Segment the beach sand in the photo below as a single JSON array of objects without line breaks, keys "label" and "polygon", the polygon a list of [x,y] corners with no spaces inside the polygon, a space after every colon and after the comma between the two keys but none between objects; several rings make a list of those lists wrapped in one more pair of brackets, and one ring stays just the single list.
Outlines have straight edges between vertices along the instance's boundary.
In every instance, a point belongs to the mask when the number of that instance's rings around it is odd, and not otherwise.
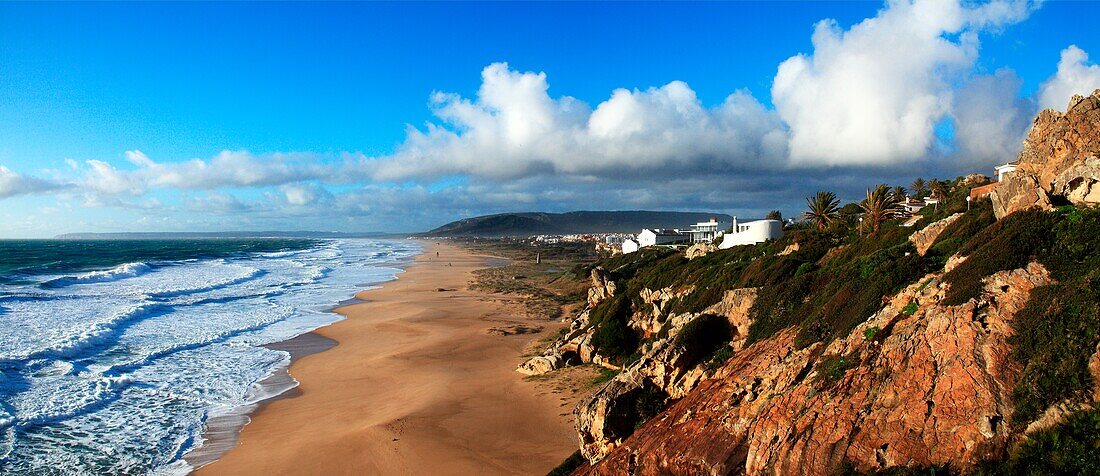
[{"label": "beach sand", "polygon": [[[339,344],[330,350],[297,358],[288,371],[301,383],[292,398],[274,399],[261,407],[239,436],[239,444],[220,459],[196,471],[199,475],[372,474],[545,474],[577,449],[570,411],[577,395],[559,395],[514,371],[526,346],[558,325],[524,319],[518,300],[466,288],[474,270],[487,267],[487,259],[455,246],[425,243],[424,252],[394,281],[356,295],[363,302],[336,309],[348,319],[314,332]],[[518,324],[547,325],[542,334],[501,335],[488,332],[490,328]]]}]

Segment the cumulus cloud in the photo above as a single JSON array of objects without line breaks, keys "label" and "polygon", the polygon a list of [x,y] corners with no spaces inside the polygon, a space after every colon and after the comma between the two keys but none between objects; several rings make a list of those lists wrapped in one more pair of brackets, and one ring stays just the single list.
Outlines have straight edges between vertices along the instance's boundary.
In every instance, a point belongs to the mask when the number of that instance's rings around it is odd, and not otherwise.
[{"label": "cumulus cloud", "polygon": [[423,131],[409,126],[407,138],[394,155],[376,159],[370,164],[372,177],[381,180],[440,177],[460,174],[502,180],[541,174],[608,175],[634,174],[663,170],[679,174],[705,169],[756,164],[761,160],[782,161],[786,138],[777,116],[745,91],[734,92],[719,106],[706,108],[687,84],[679,81],[643,90],[618,89],[594,108],[570,96],[551,98],[545,73],[511,71],[506,63],[495,63],[482,70],[482,84],[474,101],[449,93],[433,93],[433,111],[442,123],[429,123]]},{"label": "cumulus cloud", "polygon": [[0,164],[0,198],[4,198],[22,195],[43,193],[50,192],[63,188],[61,184],[51,181],[17,173]]},{"label": "cumulus cloud", "polygon": [[919,0],[891,2],[873,18],[866,19],[844,32],[833,19],[817,23],[812,38],[814,53],[794,56],[780,64],[772,87],[772,99],[781,118],[790,128],[790,159],[794,165],[877,165],[902,163],[923,158],[933,144],[936,124],[952,111],[953,86],[973,65],[977,57],[979,44],[976,32],[983,28],[998,27],[1024,19],[1032,7],[1026,2],[996,2],[976,7],[967,7],[956,1]]},{"label": "cumulus cloud", "polygon": [[324,177],[332,175],[331,168],[319,162],[313,154],[295,154],[279,153],[258,157],[246,151],[223,151],[208,160],[196,159],[175,163],[160,163],[152,160],[139,150],[126,152],[127,159],[140,168],[132,175],[151,186],[165,186],[184,189],[214,189],[222,187],[237,187],[270,186]]},{"label": "cumulus cloud", "polygon": [[330,200],[334,197],[330,192],[321,186],[316,184],[287,184],[280,187],[280,189],[283,193],[286,203],[295,206],[304,206],[326,201]]},{"label": "cumulus cloud", "polygon": [[1061,52],[1061,56],[1056,73],[1041,85],[1039,95],[1039,104],[1042,109],[1052,108],[1063,112],[1072,96],[1076,94],[1087,95],[1100,88],[1100,65],[1089,63],[1088,56],[1086,52],[1075,45],[1071,45]]},{"label": "cumulus cloud", "polygon": [[973,78],[957,92],[953,116],[956,124],[956,144],[959,149],[954,160],[964,166],[986,165],[1010,161],[1018,153],[1035,108],[1033,102],[1019,96],[1022,82],[1012,70],[1002,69],[991,75],[980,75]]}]

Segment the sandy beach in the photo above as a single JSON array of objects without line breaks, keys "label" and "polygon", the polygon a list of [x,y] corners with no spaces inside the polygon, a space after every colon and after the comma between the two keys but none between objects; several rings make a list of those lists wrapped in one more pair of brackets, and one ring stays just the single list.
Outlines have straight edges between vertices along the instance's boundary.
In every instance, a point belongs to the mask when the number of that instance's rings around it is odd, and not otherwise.
[{"label": "sandy beach", "polygon": [[241,432],[238,445],[217,461],[196,471],[196,475],[287,474],[543,474],[575,451],[570,402],[514,372],[525,346],[556,328],[552,322],[542,334],[501,335],[489,332],[489,328],[531,323],[518,311],[518,300],[467,289],[474,270],[488,266],[488,259],[455,246],[425,243],[425,249],[397,280],[355,296],[364,302],[336,309],[348,319],[314,332],[338,343],[333,349],[296,359],[289,373],[301,383],[292,398],[277,399],[263,406]]}]

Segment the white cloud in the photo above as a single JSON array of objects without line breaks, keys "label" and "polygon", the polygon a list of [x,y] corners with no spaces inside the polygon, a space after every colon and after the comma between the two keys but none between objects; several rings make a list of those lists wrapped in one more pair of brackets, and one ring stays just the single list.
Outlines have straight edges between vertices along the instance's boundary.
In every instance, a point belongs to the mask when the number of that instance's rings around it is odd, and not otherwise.
[{"label": "white cloud", "polygon": [[1012,70],[1002,69],[991,75],[980,75],[970,79],[966,85],[957,92],[953,115],[955,120],[958,152],[952,160],[968,166],[987,166],[1012,160],[1019,151],[1035,108],[1034,103],[1018,96],[1022,82]]},{"label": "white cloud", "polygon": [[145,190],[145,185],[142,180],[130,173],[119,170],[107,162],[96,160],[86,160],[88,169],[83,180],[83,185],[86,190],[108,195],[141,195]]},{"label": "white cloud", "polygon": [[1100,88],[1100,65],[1089,63],[1087,53],[1075,45],[1071,45],[1061,52],[1061,56],[1056,73],[1040,86],[1039,95],[1039,104],[1042,109],[1052,108],[1063,112],[1073,95],[1077,94],[1088,95]]},{"label": "white cloud", "polygon": [[64,186],[55,182],[17,173],[0,164],[0,199],[20,195],[35,194],[56,191]]},{"label": "white cloud", "polygon": [[772,89],[772,98],[779,114],[791,129],[790,157],[794,165],[873,165],[898,164],[921,159],[933,144],[936,124],[952,111],[953,84],[973,66],[978,52],[976,29],[1001,26],[1024,19],[1032,7],[1025,2],[1001,2],[991,5],[968,8],[956,1],[938,0],[891,1],[873,18],[866,19],[844,32],[834,20],[824,20],[816,25],[812,39],[814,51],[811,55],[796,55],[780,64]]},{"label": "white cloud", "polygon": [[434,113],[443,123],[429,123],[423,131],[409,126],[406,140],[392,156],[378,158],[366,165],[374,178],[381,180],[467,175],[503,180],[542,174],[617,176],[659,171],[682,174],[720,167],[758,165],[760,160],[782,161],[785,137],[777,117],[746,92],[738,90],[717,107],[706,108],[687,84],[676,80],[661,87],[638,90],[617,89],[593,110],[573,97],[551,98],[545,73],[512,71],[506,63],[495,63],[483,69],[481,86],[476,101],[445,93],[433,93]]},{"label": "white cloud", "polygon": [[316,184],[288,184],[280,186],[280,189],[284,195],[286,203],[295,206],[305,206],[331,199],[334,196],[324,188]]}]

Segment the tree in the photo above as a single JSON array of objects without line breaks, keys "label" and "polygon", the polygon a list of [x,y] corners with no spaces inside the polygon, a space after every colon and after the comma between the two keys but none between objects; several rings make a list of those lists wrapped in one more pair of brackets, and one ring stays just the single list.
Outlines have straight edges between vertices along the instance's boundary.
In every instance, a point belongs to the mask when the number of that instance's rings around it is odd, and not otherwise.
[{"label": "tree", "polygon": [[807,220],[816,225],[819,230],[824,231],[839,215],[839,201],[835,193],[827,191],[819,191],[814,196],[806,198],[808,211],[804,212],[804,216]]},{"label": "tree", "polygon": [[869,222],[873,233],[878,231],[882,222],[895,217],[899,215],[899,205],[900,201],[896,195],[884,184],[880,184],[873,189],[867,189],[865,201],[861,202],[860,206],[863,211],[862,216],[865,222]]},{"label": "tree", "polygon": [[913,182],[911,186],[914,194],[917,198],[922,198],[925,194],[925,188],[926,184],[923,178],[916,178]]},{"label": "tree", "polygon": [[766,214],[765,219],[782,221],[783,219],[781,212],[778,210],[773,210],[771,211]]},{"label": "tree", "polygon": [[938,199],[942,199],[946,198],[946,182],[934,179],[929,182],[929,188],[931,192],[932,197]]},{"label": "tree", "polygon": [[903,186],[895,186],[892,191],[892,193],[899,202],[906,200],[907,196],[907,189]]}]

